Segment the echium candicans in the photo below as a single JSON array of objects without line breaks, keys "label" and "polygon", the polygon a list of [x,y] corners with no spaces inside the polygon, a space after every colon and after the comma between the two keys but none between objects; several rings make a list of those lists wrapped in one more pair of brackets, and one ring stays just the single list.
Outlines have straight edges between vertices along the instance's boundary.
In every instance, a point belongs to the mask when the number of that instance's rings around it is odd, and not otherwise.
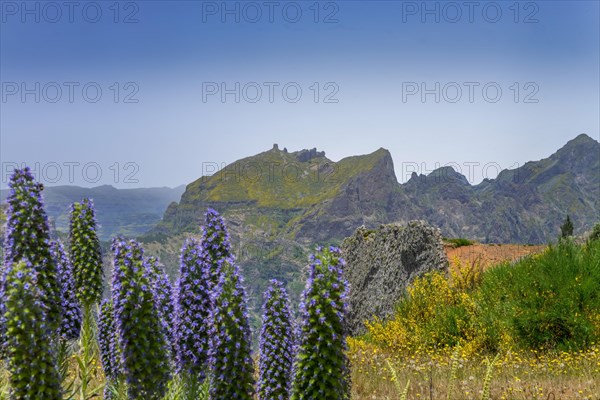
[{"label": "echium candicans", "polygon": [[69,235],[70,243],[70,258],[74,268],[74,273],[77,295],[84,308],[99,302],[102,296],[103,284],[103,269],[100,242],[97,233],[97,225],[93,203],[90,199],[83,199],[82,203],[72,203],[71,210]]},{"label": "echium candicans", "polygon": [[46,322],[51,331],[59,327],[61,312],[60,287],[57,278],[56,264],[50,252],[50,245],[49,226],[47,216],[43,207],[42,195],[43,185],[35,181],[30,169],[26,168],[15,170],[9,181],[10,192],[6,200],[8,204],[7,217],[4,245],[4,259],[3,268],[7,268],[14,262],[24,259],[28,259],[35,270],[40,291],[40,300],[44,305],[44,312],[47,318]]},{"label": "echium candicans", "polygon": [[118,343],[121,350],[121,369],[126,382],[129,399],[141,399],[148,400],[161,399],[165,393],[170,376],[169,363],[169,350],[167,341],[151,284],[151,273],[150,268],[144,260],[143,250],[137,242],[115,239],[112,247],[114,254],[114,269],[112,283],[112,297],[116,330],[118,335]]},{"label": "echium candicans", "polygon": [[233,257],[231,249],[230,238],[223,219],[216,210],[209,208],[205,214],[205,223],[201,228],[201,246],[204,252],[204,256],[207,267],[207,271],[209,283],[209,289],[212,290],[218,283],[220,275],[219,264],[221,260]]},{"label": "echium candicans", "polygon": [[[102,366],[107,382],[114,386],[116,385],[120,377],[121,369],[120,370],[121,357],[115,323],[113,303],[106,298],[101,304],[98,319],[98,345]],[[107,383],[104,391],[104,398],[107,399],[113,396]]]},{"label": "echium candicans", "polygon": [[259,370],[258,393],[259,400],[266,400],[289,399],[291,376],[295,345],[293,319],[290,310],[290,305],[287,293],[282,283],[273,278],[265,293],[265,302],[263,306],[263,316],[259,347]]},{"label": "echium candicans", "polygon": [[295,361],[291,400],[305,399],[344,400],[350,398],[350,385],[346,353],[345,320],[348,284],[343,277],[344,262],[340,255],[339,249],[331,247],[327,249],[317,248],[316,255],[312,256],[308,281],[302,297],[300,308],[301,322],[298,352]]},{"label": "echium candicans", "polygon": [[151,286],[154,290],[155,298],[158,308],[158,310],[166,337],[169,343],[173,356],[175,355],[174,332],[173,326],[174,310],[173,288],[168,276],[165,271],[163,266],[156,257],[150,257],[145,261],[150,269],[150,276]]},{"label": "echium candicans", "polygon": [[177,351],[177,365],[179,370],[201,381],[205,378],[208,358],[211,301],[209,283],[207,279],[208,268],[204,262],[205,254],[198,239],[190,238],[185,241],[180,255],[180,274],[175,286],[176,299],[174,327]]},{"label": "echium candicans", "polygon": [[59,329],[59,336],[65,340],[74,340],[79,338],[82,321],[82,315],[80,305],[76,296],[72,265],[65,252],[63,245],[60,241],[51,242],[51,253],[56,263],[57,269],[57,276],[60,288],[61,309],[62,313]]},{"label": "echium candicans", "polygon": [[27,260],[17,262],[14,259],[5,272],[5,286],[4,301],[6,330],[7,334],[6,343],[6,350],[8,358],[8,368],[10,372],[10,398],[24,400],[57,400],[62,399],[62,391],[56,356],[51,340],[50,329],[47,323],[47,317],[44,311],[45,303],[41,300],[42,294],[37,278],[36,268]]},{"label": "echium candicans", "polygon": [[253,361],[251,357],[251,337],[246,297],[241,275],[232,258],[219,260],[219,269],[222,271],[217,285],[212,295],[213,306],[212,315],[212,323],[210,335],[210,362],[209,396],[211,400],[232,399],[253,399],[254,386],[253,371]]}]

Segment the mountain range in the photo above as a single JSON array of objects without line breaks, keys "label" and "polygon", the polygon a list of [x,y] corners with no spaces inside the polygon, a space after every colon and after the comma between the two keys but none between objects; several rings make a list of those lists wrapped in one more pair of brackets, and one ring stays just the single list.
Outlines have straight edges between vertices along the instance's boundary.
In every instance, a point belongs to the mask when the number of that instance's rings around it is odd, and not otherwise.
[{"label": "mountain range", "polygon": [[527,163],[516,169],[501,171],[496,179],[487,179],[476,185],[471,185],[465,177],[450,167],[438,168],[426,176],[414,173],[405,184],[398,183],[390,151],[382,148],[370,154],[350,157],[334,162],[315,149],[290,152],[275,145],[270,150],[234,162],[211,176],[203,176],[188,185],[179,202],[170,204],[159,224],[142,238],[150,249],[172,268],[176,267],[178,250],[184,237],[198,233],[206,209],[211,206],[224,215],[232,236],[236,254],[245,271],[251,289],[260,290],[267,279],[278,278],[291,284],[292,292],[301,293],[300,274],[308,253],[315,244],[338,244],[362,225],[371,228],[388,223],[406,223],[412,220],[423,220],[440,228],[444,237],[463,237],[487,243],[508,243],[543,244],[556,240],[567,213],[575,224],[575,234],[581,234],[591,229],[600,219],[600,143],[582,133],[547,158]]},{"label": "mountain range", "polygon": [[286,239],[307,244],[325,241],[338,241],[348,236],[360,225],[373,226],[393,222],[404,223],[416,219],[423,219],[440,228],[446,237],[465,237],[483,242],[543,244],[556,238],[564,218],[569,214],[575,225],[575,234],[591,229],[600,216],[600,143],[582,133],[546,159],[529,162],[516,169],[501,171],[496,179],[486,179],[478,185],[471,185],[466,178],[451,167],[442,167],[425,176],[414,173],[406,183],[400,184],[396,179],[391,153],[382,148],[368,155],[349,157],[334,163],[315,149],[290,153],[275,146],[269,151],[236,161],[212,176],[202,177],[188,185],[179,203],[171,203],[163,219],[150,235],[156,237],[184,232],[196,232],[206,207],[212,207],[224,213],[231,225],[244,226],[243,230],[261,238]]},{"label": "mountain range", "polygon": [[[445,237],[473,239],[485,243],[511,243],[544,244],[555,240],[567,214],[574,223],[576,236],[589,231],[600,219],[600,143],[583,133],[543,160],[528,162],[519,168],[501,171],[496,179],[487,179],[472,186],[465,177],[450,167],[439,168],[427,175],[414,174],[403,185],[397,181],[390,151],[381,148],[371,154],[348,157],[336,162],[327,158],[324,152],[315,149],[290,152],[275,145],[270,150],[236,161],[210,176],[203,176],[188,185],[175,188],[117,189],[110,186],[87,188],[71,186],[46,187],[43,194],[50,221],[58,231],[66,232],[68,228],[69,204],[89,196],[95,202],[102,241],[119,234],[139,238],[149,253],[159,256],[172,275],[177,269],[179,251],[185,237],[198,234],[207,208],[213,207],[224,216],[231,234],[236,257],[244,268],[250,294],[262,291],[267,280],[275,277],[287,283],[292,295],[298,295],[303,287],[302,267],[306,264],[306,256],[316,244],[338,244],[361,226],[371,229],[390,223],[404,224],[412,220],[423,220],[439,228]],[[3,203],[8,191],[0,191],[0,199]]]}]

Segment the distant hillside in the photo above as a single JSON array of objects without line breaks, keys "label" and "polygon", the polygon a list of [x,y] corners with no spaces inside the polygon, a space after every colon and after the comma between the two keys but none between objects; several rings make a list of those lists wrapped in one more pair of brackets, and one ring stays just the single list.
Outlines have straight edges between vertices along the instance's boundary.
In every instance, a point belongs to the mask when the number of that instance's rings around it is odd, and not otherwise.
[{"label": "distant hillside", "polygon": [[[91,188],[84,188],[76,186],[66,186],[44,187],[43,194],[46,210],[51,222],[58,231],[68,232],[69,207],[73,202],[80,201],[86,197],[92,198],[96,207],[98,221],[100,226],[99,233],[101,240],[108,240],[118,234],[135,237],[147,232],[160,221],[167,207],[171,202],[179,200],[185,189],[183,185],[176,188],[165,188],[119,189],[107,185]],[[0,195],[0,201],[4,203],[8,194],[8,190],[1,190]]]},{"label": "distant hillside", "polygon": [[292,283],[293,291],[300,292],[300,266],[305,264],[307,251],[316,244],[339,243],[362,225],[373,228],[385,223],[406,223],[411,220],[420,219],[440,228],[444,237],[465,237],[487,243],[521,243],[544,244],[557,238],[563,220],[568,213],[574,222],[576,235],[588,231],[600,217],[600,143],[583,134],[573,139],[551,156],[542,160],[529,162],[517,169],[502,171],[496,179],[484,181],[477,185],[470,185],[466,178],[449,167],[437,169],[427,176],[414,174],[406,184],[398,184],[390,152],[382,148],[368,155],[350,157],[334,162],[315,149],[296,152],[281,150],[275,145],[271,150],[236,161],[212,176],[202,177],[188,185],[179,203],[171,204],[157,227],[143,237],[149,247],[172,268],[176,267],[178,249],[184,236],[198,232],[206,207],[213,207],[224,215],[231,231],[239,260],[245,268],[251,289],[260,290],[265,279],[275,277]]},{"label": "distant hillside", "polygon": [[568,213],[574,221],[575,234],[582,234],[591,228],[600,218],[600,143],[582,133],[549,157],[538,161],[529,162],[514,170],[503,170],[496,179],[484,181],[478,185],[471,186],[464,177],[450,168],[439,169],[426,177],[414,175],[403,187],[407,200],[418,206],[401,215],[402,219],[420,216],[442,229],[445,237],[465,237],[487,243],[504,243],[543,244],[555,240],[560,231],[560,226]]}]

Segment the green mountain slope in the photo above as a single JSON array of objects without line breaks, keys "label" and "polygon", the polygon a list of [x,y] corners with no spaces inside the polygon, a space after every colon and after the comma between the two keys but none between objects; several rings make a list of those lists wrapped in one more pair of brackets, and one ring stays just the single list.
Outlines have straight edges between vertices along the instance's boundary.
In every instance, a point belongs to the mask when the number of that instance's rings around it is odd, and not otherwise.
[{"label": "green mountain slope", "polygon": [[362,224],[371,229],[383,223],[404,223],[416,219],[421,219],[441,228],[443,235],[449,237],[467,237],[485,242],[544,243],[556,239],[564,216],[569,213],[576,226],[576,235],[588,231],[600,217],[600,144],[586,135],[580,135],[548,158],[528,163],[517,169],[502,171],[497,179],[484,181],[478,185],[470,185],[465,177],[448,167],[441,168],[426,176],[414,174],[406,184],[399,184],[395,176],[392,158],[388,150],[380,149],[370,154],[350,157],[334,162],[315,149],[296,152],[281,150],[275,145],[271,150],[236,161],[214,175],[203,177],[188,185],[179,202],[170,204],[162,220],[143,240],[174,271],[177,266],[178,249],[184,237],[198,233],[206,208],[213,207],[223,214],[229,226],[238,259],[244,267],[251,291],[262,291],[266,279],[275,277],[290,283],[294,294],[300,293],[302,267],[306,262],[306,256],[315,244],[338,244]]}]

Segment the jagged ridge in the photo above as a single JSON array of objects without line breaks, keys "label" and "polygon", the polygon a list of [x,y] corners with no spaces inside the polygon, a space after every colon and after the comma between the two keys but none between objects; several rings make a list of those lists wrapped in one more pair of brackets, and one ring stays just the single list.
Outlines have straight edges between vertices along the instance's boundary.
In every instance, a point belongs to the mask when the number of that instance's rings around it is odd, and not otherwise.
[{"label": "jagged ridge", "polygon": [[[197,232],[204,212],[209,206],[217,209],[227,220],[240,261],[244,266],[252,290],[262,292],[265,280],[275,277],[290,283],[293,295],[301,292],[301,267],[305,262],[306,253],[316,244],[338,244],[362,225],[373,228],[385,223],[404,223],[419,219],[439,227],[445,237],[466,237],[484,242],[509,243],[545,243],[558,237],[560,225],[568,212],[574,222],[576,235],[590,230],[600,214],[600,144],[586,135],[580,135],[548,158],[528,163],[517,169],[502,171],[496,179],[471,186],[466,178],[449,167],[441,168],[426,176],[414,174],[406,184],[397,183],[390,151],[380,149],[370,154],[350,157],[334,162],[316,149],[292,152],[274,146],[271,150],[237,161],[213,176],[201,178],[187,186],[180,203],[170,205],[162,221],[145,239],[166,262],[176,263],[175,244],[185,236]],[[286,179],[285,167],[289,173]]]}]

